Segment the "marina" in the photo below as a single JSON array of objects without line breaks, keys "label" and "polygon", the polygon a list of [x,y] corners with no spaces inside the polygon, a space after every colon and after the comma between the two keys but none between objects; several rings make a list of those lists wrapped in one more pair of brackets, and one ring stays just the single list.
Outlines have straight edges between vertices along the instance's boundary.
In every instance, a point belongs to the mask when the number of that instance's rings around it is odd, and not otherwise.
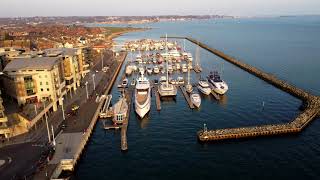
[{"label": "marina", "polygon": [[[222,129],[244,128],[272,124],[287,124],[297,117],[304,109],[300,109],[302,101],[231,64],[200,47],[202,72],[200,74],[190,69],[190,82],[194,91],[198,91],[197,87],[199,76],[205,79],[213,71],[219,71],[221,78],[229,84],[229,91],[217,101],[212,94],[208,95],[200,94],[202,103],[199,109],[191,110],[182,92],[179,89],[175,100],[161,98],[161,111],[157,111],[155,94],[153,93],[150,112],[142,119],[131,108],[130,117],[130,122],[127,133],[129,151],[125,155],[121,152],[119,147],[121,139],[120,130],[107,132],[98,125],[92,140],[75,176],[76,179],[103,179],[107,172],[110,179],[120,179],[131,170],[124,165],[140,167],[140,171],[133,173],[128,173],[128,178],[139,179],[145,175],[149,178],[153,178],[152,172],[159,174],[158,179],[178,178],[191,179],[197,178],[199,173],[205,178],[243,177],[243,173],[249,174],[247,179],[254,179],[266,174],[266,180],[276,174],[287,179],[298,177],[303,178],[306,172],[300,170],[304,167],[308,171],[319,168],[316,157],[317,137],[320,122],[316,120],[300,133],[289,133],[288,135],[270,136],[259,138],[235,138],[225,141],[214,141],[207,143],[198,140],[198,130],[203,130],[203,124],[207,125],[207,131]],[[119,39],[119,44],[124,41],[142,38],[157,38],[166,31],[170,34],[181,34],[195,37],[208,45],[222,50],[227,54],[234,55],[239,59],[249,64],[262,69],[290,82],[315,94],[319,89],[316,83],[307,75],[296,69],[292,62],[297,62],[301,68],[308,57],[307,53],[311,56],[315,55],[304,47],[294,44],[293,51],[282,48],[303,39],[294,36],[289,42],[284,40],[280,42],[275,40],[284,38],[286,33],[276,36],[268,30],[258,29],[250,23],[242,23],[234,27],[233,20],[213,23],[199,22],[201,27],[193,28],[199,25],[189,21],[173,26],[169,23],[160,23],[154,26],[162,29],[154,29],[149,32],[128,35]],[[166,71],[162,74],[160,69],[158,75],[153,73],[147,76],[153,88],[160,84],[153,84],[154,80],[166,75]],[[187,72],[173,70],[169,77],[176,80],[181,75],[187,83]],[[186,40],[186,51],[195,55],[196,45]],[[116,86],[112,89],[113,104],[118,100],[119,91]],[[277,24],[269,28],[277,30],[282,29],[283,20],[277,20]],[[130,85],[133,78],[137,78],[138,72],[133,72],[128,78]],[[196,162],[203,165],[190,170],[190,166]],[[252,33],[264,34],[268,35],[257,39]],[[164,172],[170,167],[174,172],[169,175]],[[274,36],[274,46],[270,43],[269,38]],[[152,65],[161,65],[146,62],[143,66]],[[272,175],[262,167],[262,165],[272,171]],[[121,83],[123,79],[119,77],[115,84]],[[152,54],[149,52],[141,51],[141,55]],[[317,178],[319,173],[315,173],[309,176]],[[241,28],[251,25],[245,32]],[[193,68],[196,60],[196,56],[193,56]],[[311,74],[317,74],[315,70],[310,69]],[[215,170],[212,171],[202,167],[209,167]],[[183,39],[176,41],[182,45]],[[180,65],[188,63],[181,60]],[[113,168],[108,168],[109,164],[113,164]],[[115,167],[120,173],[114,173]],[[130,61],[130,51],[127,59]],[[248,165],[244,170],[242,165]],[[133,55],[140,53],[136,50]],[[218,36],[211,36],[213,32]],[[301,164],[307,164],[307,168]],[[260,26],[261,21],[257,20]],[[209,27],[209,31],[204,30]]]}]

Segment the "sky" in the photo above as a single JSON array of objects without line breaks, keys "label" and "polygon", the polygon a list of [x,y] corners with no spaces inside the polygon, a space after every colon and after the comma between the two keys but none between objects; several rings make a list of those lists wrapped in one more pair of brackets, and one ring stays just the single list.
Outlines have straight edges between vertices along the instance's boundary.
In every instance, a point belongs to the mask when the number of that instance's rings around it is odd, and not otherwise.
[{"label": "sky", "polygon": [[320,0],[1,0],[0,7],[1,5],[0,17],[21,17],[44,16],[125,16],[160,15],[192,15],[215,14],[222,15],[245,16],[266,16],[289,15],[320,15]]}]

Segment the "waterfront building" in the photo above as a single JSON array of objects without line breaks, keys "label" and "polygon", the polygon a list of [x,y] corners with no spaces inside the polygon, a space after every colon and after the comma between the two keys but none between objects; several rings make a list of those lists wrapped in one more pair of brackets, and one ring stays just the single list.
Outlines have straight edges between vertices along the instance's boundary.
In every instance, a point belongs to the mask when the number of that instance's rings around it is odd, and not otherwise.
[{"label": "waterfront building", "polygon": [[0,139],[3,138],[8,138],[10,133],[10,130],[7,125],[8,120],[7,117],[4,112],[5,110],[4,106],[3,105],[3,100],[1,96],[1,89],[0,91]]},{"label": "waterfront building", "polygon": [[8,64],[4,69],[4,74],[2,77],[5,93],[7,95],[11,97],[16,100],[19,105],[23,105],[27,103],[31,103],[44,101],[48,101],[53,103],[53,110],[56,111],[57,109],[57,101],[63,99],[61,98],[66,92],[65,87],[66,85],[64,75],[63,61],[61,57],[38,57],[34,58],[26,58],[16,59]]}]

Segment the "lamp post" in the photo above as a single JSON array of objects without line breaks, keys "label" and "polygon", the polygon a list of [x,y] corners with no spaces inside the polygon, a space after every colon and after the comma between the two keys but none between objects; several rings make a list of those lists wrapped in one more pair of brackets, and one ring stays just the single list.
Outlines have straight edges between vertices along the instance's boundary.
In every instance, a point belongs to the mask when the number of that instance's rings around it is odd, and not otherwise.
[{"label": "lamp post", "polygon": [[93,88],[95,91],[95,80],[94,77],[95,79],[95,74],[92,74],[93,84]]},{"label": "lamp post", "polygon": [[51,124],[51,128],[53,137],[53,142],[52,140],[53,146],[56,146],[55,136],[54,131],[54,129],[52,125]]},{"label": "lamp post", "polygon": [[[48,138],[49,144],[51,141],[50,133],[49,129],[48,120],[46,112],[43,113],[45,113],[46,126],[47,128]],[[43,102],[44,110],[45,111],[45,102]]]},{"label": "lamp post", "polygon": [[63,120],[65,120],[65,116],[64,107],[64,98],[61,98],[62,102],[61,106],[62,110],[62,114]]},{"label": "lamp post", "polygon": [[86,80],[85,84],[86,88],[86,93],[87,99],[89,99],[88,88],[88,82]]},{"label": "lamp post", "polygon": [[102,50],[101,55],[102,60],[101,58],[102,63],[102,67],[101,71],[103,71],[104,66],[103,68],[104,64],[104,55]]}]

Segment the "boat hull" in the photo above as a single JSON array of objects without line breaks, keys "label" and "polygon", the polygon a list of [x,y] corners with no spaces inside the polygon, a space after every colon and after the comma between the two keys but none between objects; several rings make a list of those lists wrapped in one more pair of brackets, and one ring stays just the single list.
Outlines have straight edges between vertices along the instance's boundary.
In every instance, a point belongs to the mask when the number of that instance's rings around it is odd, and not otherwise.
[{"label": "boat hull", "polygon": [[211,88],[205,88],[201,86],[199,86],[197,87],[200,92],[206,95],[209,95],[211,92]]}]

